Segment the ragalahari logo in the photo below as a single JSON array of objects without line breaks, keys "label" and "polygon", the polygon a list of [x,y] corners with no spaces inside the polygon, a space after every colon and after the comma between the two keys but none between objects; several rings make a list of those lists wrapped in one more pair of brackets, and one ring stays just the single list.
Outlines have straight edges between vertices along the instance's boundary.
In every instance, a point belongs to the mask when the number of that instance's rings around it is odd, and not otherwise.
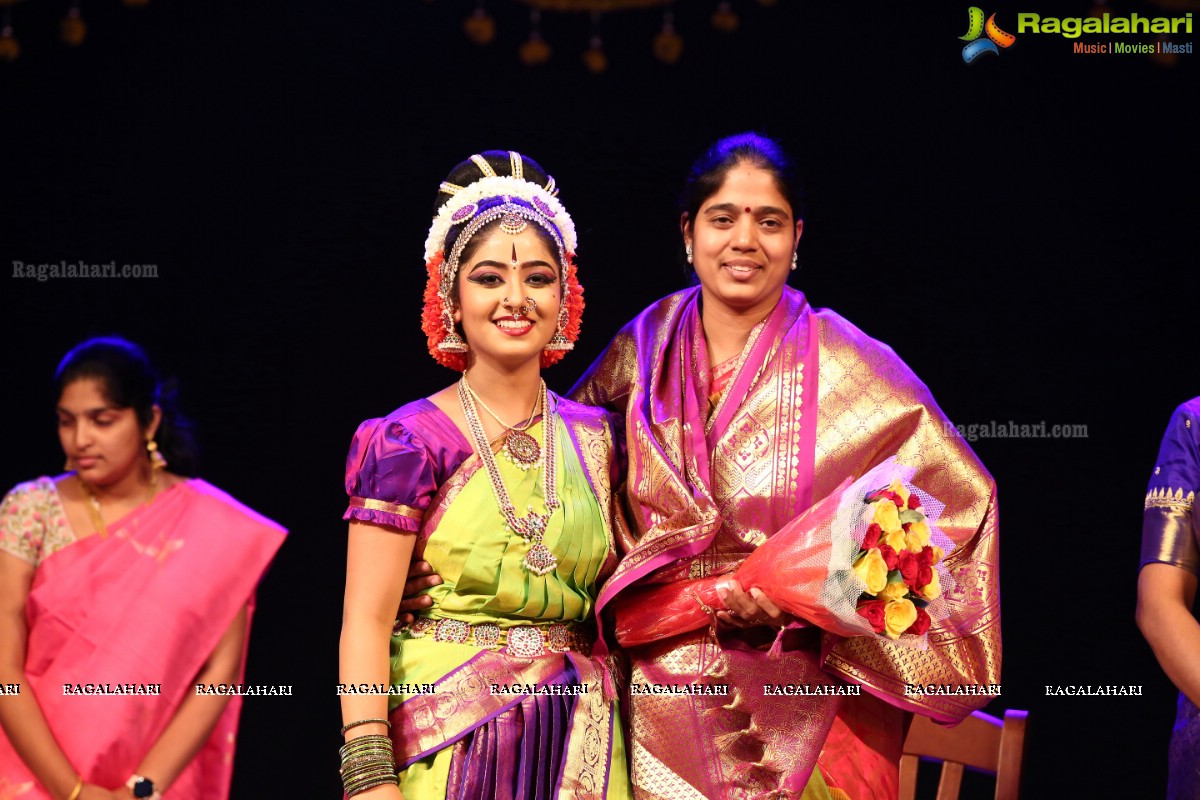
[{"label": "ragalahari logo", "polygon": [[[999,48],[1010,48],[1016,42],[1016,37],[1000,29],[995,20],[994,13],[984,21],[984,13],[981,8],[972,6],[968,11],[968,32],[959,39],[969,42],[963,49],[962,56],[965,63],[969,64],[984,53],[999,54]],[[979,38],[986,33],[987,38]]]}]

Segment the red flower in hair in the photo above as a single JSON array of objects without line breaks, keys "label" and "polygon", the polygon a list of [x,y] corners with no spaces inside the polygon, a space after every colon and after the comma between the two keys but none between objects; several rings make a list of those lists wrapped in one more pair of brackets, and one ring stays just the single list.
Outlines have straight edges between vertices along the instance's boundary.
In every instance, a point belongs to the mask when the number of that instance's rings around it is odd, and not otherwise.
[{"label": "red flower in hair", "polygon": [[429,352],[439,364],[460,372],[465,371],[467,365],[466,354],[440,351],[437,346],[446,336],[443,315],[444,308],[439,292],[441,277],[441,267],[445,257],[440,250],[426,265],[428,277],[424,295],[424,304],[421,323],[422,330],[426,334]]},{"label": "red flower in hair", "polygon": [[[577,342],[580,332],[582,315],[585,305],[583,296],[584,290],[577,277],[577,270],[574,260],[574,253],[568,253],[566,257],[567,290],[565,301],[567,309],[567,322],[563,333],[569,342]],[[544,351],[541,358],[541,366],[545,368],[551,366],[561,360],[567,351]]]}]

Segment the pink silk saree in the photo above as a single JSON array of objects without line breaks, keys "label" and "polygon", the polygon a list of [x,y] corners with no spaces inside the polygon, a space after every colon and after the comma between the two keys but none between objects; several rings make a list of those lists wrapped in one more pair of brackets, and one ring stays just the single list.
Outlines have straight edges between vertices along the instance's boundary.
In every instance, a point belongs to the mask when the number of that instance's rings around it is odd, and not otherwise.
[{"label": "pink silk saree", "polygon": [[[91,535],[49,556],[36,570],[27,603],[28,635],[25,690],[33,692],[61,749],[87,782],[110,788],[122,787],[188,696],[197,691],[193,681],[239,610],[248,605],[252,613],[256,585],[284,538],[285,530],[203,481],[194,479],[178,484],[109,527],[109,537]],[[167,800],[217,800],[228,797],[241,697],[233,696],[203,748],[164,794]],[[49,797],[0,734],[0,782],[14,799],[39,800]],[[160,695],[67,695],[64,685],[159,684]],[[237,679],[242,681],[245,655]]]},{"label": "pink silk saree", "polygon": [[[987,702],[982,696],[907,696],[905,685],[999,683],[999,638],[995,499],[992,479],[949,426],[927,390],[890,349],[873,341],[833,312],[812,310],[800,292],[786,287],[779,304],[751,334],[733,380],[709,415],[710,366],[700,318],[700,290],[696,287],[658,301],[622,330],[572,394],[577,400],[623,412],[629,467],[624,489],[629,528],[618,536],[624,558],[602,591],[597,605],[636,603],[643,586],[671,586],[689,596],[699,581],[733,572],[753,549],[848,478],[856,478],[890,456],[918,469],[913,482],[947,504],[940,526],[959,546],[947,564],[958,582],[952,616],[931,632],[929,651],[909,651],[869,637],[842,638],[812,628],[782,632],[773,659],[754,632],[700,630],[629,648],[632,683],[728,684],[727,698],[631,696],[631,765],[638,798],[798,798],[818,761],[826,781],[854,800],[895,797],[906,712],[918,712],[950,724]],[[764,685],[861,686],[861,696],[765,696]]]}]

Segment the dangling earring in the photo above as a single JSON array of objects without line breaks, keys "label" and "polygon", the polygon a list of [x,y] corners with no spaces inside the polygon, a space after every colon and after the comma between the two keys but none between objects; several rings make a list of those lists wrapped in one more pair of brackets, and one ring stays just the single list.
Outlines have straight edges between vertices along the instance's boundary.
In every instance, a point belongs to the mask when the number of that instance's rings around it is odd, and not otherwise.
[{"label": "dangling earring", "polygon": [[791,262],[791,271],[794,271],[798,269],[798,253],[794,250]]},{"label": "dangling earring", "polygon": [[164,469],[168,466],[168,462],[159,450],[157,443],[154,439],[147,440],[146,448],[148,452],[152,468],[156,471],[160,471]]},{"label": "dangling earring", "polygon": [[67,457],[65,461],[64,470],[68,472],[75,471],[76,468],[73,459]]},{"label": "dangling earring", "polygon": [[560,308],[558,325],[555,333],[549,341],[544,347],[544,351],[548,352],[563,351],[569,351],[573,350],[574,344],[566,337],[565,332],[568,320],[567,312],[565,302]]},{"label": "dangling earring", "polygon": [[147,440],[146,447],[151,465],[150,483],[151,501],[158,491],[159,483],[159,473],[163,471],[167,466],[167,461],[158,448],[157,442],[153,439]]},{"label": "dangling earring", "polygon": [[455,328],[451,313],[447,310],[444,314],[444,322],[446,331],[446,335],[437,345],[437,349],[443,352],[464,353],[469,350],[468,344],[459,336]]},{"label": "dangling earring", "polygon": [[691,243],[686,243],[685,246],[686,259],[689,264],[693,264],[693,247]]}]

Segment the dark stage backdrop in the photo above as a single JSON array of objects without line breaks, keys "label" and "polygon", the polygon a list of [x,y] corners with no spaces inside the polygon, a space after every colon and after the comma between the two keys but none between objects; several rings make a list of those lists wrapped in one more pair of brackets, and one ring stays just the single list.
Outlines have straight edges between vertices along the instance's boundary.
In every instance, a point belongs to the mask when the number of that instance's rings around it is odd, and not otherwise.
[{"label": "dark stage backdrop", "polygon": [[[675,8],[687,51],[676,68],[656,63],[647,50],[661,20],[655,11],[604,18],[611,70],[594,77],[577,60],[589,34],[585,17],[543,20],[554,60],[530,71],[514,57],[527,28],[523,6],[491,0],[500,35],[489,48],[471,46],[460,33],[472,2],[247,3],[162,1],[140,10],[88,1],[89,41],[72,50],[55,39],[66,2],[17,5],[13,19],[25,52],[0,70],[0,266],[61,262],[156,264],[157,279],[36,281],[0,275],[5,434],[0,479],[5,487],[61,468],[49,383],[57,359],[83,336],[118,332],[144,344],[166,372],[177,377],[204,447],[204,477],[289,528],[290,537],[260,588],[247,680],[295,686],[293,698],[247,698],[236,767],[234,797],[335,797],[339,715],[335,692],[345,540],[343,458],[356,424],[447,385],[455,377],[432,363],[419,330],[423,245],[436,186],[453,163],[485,148],[520,149],[548,166],[580,228],[580,272],[589,301],[580,348],[547,377],[564,392],[621,325],[652,300],[683,286],[674,201],[689,162],[715,137],[751,127],[781,138],[801,159],[811,202],[794,285],[897,349],[957,424],[1086,425],[1086,438],[982,438],[973,445],[1001,486],[1004,651],[1003,694],[988,710],[1029,709],[1028,797],[1161,796],[1175,696],[1133,623],[1142,495],[1171,409],[1200,390],[1194,371],[1197,189],[1197,54],[1183,54],[1170,69],[1137,55],[1078,55],[1060,35],[1020,34],[1013,48],[964,65],[965,3],[736,3],[742,29],[724,38],[707,28],[714,2],[689,0]],[[986,6],[1014,34],[1017,12],[1085,16],[1089,2]],[[1143,685],[1142,697],[1047,697],[1047,684]],[[1112,13],[1164,14],[1148,3],[1113,1]],[[1112,769],[1096,754],[1118,752],[1123,769]]]}]

